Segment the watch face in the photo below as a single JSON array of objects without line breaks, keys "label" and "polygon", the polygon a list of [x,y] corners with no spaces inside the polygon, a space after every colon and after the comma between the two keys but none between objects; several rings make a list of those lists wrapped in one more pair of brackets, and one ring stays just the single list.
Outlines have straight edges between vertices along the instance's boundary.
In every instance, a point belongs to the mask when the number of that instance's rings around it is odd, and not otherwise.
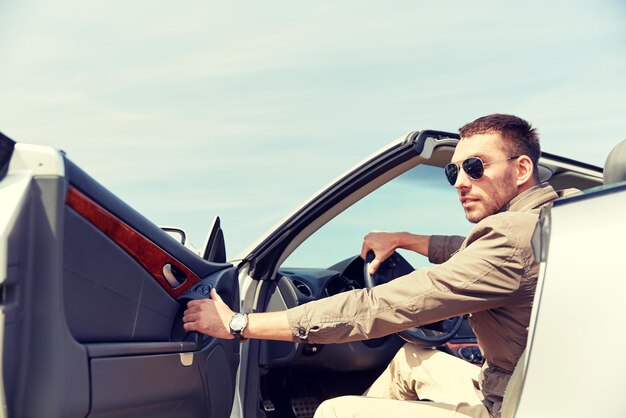
[{"label": "watch face", "polygon": [[230,324],[230,328],[234,331],[240,331],[244,329],[247,323],[247,318],[242,314],[237,314],[231,319]]}]

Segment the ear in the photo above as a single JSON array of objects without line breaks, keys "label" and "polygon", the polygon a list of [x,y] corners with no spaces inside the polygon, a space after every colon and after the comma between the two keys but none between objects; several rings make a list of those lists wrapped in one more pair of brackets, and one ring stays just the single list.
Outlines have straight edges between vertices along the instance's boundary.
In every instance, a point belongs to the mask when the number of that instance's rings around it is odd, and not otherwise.
[{"label": "ear", "polygon": [[527,155],[523,155],[518,157],[516,162],[517,164],[517,185],[522,186],[534,181],[534,167],[531,159]]}]

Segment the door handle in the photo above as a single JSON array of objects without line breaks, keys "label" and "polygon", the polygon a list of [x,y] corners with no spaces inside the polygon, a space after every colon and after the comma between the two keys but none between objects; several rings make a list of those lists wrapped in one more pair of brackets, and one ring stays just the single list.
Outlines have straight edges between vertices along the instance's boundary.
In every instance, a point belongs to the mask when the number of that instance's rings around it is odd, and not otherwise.
[{"label": "door handle", "polygon": [[168,283],[172,288],[176,288],[183,284],[187,278],[185,274],[181,270],[174,266],[168,263],[164,265],[162,270],[163,276]]}]

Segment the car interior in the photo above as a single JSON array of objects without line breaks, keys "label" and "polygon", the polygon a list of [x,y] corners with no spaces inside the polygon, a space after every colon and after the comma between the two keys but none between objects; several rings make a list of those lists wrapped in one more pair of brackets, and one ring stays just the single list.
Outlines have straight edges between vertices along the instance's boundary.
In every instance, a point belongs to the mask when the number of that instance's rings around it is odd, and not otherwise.
[{"label": "car interior", "polygon": [[[478,366],[482,364],[482,355],[467,319],[459,317],[415,329],[412,336],[404,333],[371,340],[325,345],[269,341],[252,342],[246,353],[250,356],[244,376],[249,378],[257,358],[258,370],[253,380],[260,382],[259,391],[255,390],[255,384],[245,385],[245,405],[249,408],[257,407],[257,416],[294,418],[311,417],[317,407],[323,400],[342,395],[360,395],[366,390],[387,365],[397,350],[406,342],[434,347]],[[341,253],[329,251],[328,261],[319,267],[294,267],[292,255],[319,231],[342,218],[338,215],[377,190],[393,183],[393,179],[415,172],[423,174],[437,173],[443,186],[447,186],[443,174],[443,168],[451,159],[456,139],[454,134],[439,135],[430,151],[413,157],[389,170],[362,186],[351,189],[344,198],[308,224],[285,245],[283,253],[275,257],[275,271],[273,280],[252,280],[254,291],[249,290],[246,298],[255,301],[247,306],[248,311],[269,311],[282,310],[342,292],[368,287],[364,260],[357,254],[338,260],[332,259],[332,254]],[[573,188],[583,190],[602,184],[602,172],[600,168],[544,153],[540,165],[540,180],[550,182],[556,190]],[[381,266],[374,279],[377,285],[413,271],[416,267],[397,252]],[[449,199],[453,205],[458,205],[455,195]],[[333,241],[326,240],[324,245],[333,247]],[[465,222],[464,231],[469,231],[470,224]],[[358,241],[353,248],[361,247]],[[456,229],[461,235],[464,229]],[[362,230],[362,236],[370,230]],[[322,252],[323,245],[316,248]],[[370,215],[374,219],[379,213]]]}]

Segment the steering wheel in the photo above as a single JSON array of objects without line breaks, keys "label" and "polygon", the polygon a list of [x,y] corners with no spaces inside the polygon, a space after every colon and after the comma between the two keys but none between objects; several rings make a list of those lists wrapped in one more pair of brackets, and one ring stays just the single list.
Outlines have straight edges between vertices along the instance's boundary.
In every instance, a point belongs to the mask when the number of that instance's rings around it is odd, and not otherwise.
[{"label": "steering wheel", "polygon": [[[460,328],[463,322],[463,316],[459,316],[425,325],[418,327],[408,329],[397,334],[407,342],[419,345],[431,346],[436,346],[443,345],[456,335]],[[380,265],[374,275],[369,275],[369,266],[375,257],[373,251],[369,251],[364,264],[364,282],[366,288],[372,288],[381,282],[379,276],[379,272],[384,268],[393,269],[399,259],[408,264],[396,251]],[[437,331],[440,333],[428,333],[424,330]]]}]

